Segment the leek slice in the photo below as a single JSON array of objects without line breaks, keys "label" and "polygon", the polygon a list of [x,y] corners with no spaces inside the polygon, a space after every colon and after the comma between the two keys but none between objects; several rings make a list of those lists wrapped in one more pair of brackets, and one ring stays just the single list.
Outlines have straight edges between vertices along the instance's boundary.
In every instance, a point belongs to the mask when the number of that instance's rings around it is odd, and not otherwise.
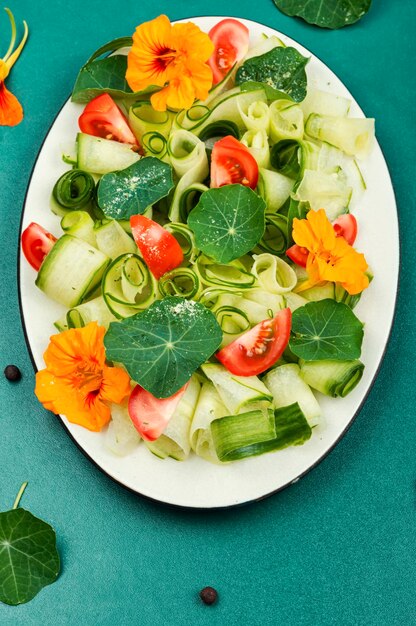
[{"label": "leek slice", "polygon": [[111,322],[116,320],[115,316],[109,310],[102,296],[98,296],[98,297],[81,304],[68,310],[68,312],[61,318],[54,323],[55,327],[60,331],[67,330],[71,328],[78,328],[86,326],[90,321],[95,321],[101,326],[107,328]]},{"label": "leek slice", "polygon": [[278,211],[289,198],[295,184],[294,180],[278,172],[260,167],[259,172],[259,178],[257,187],[257,191],[266,202],[266,220],[269,213],[274,213]]},{"label": "leek slice", "polygon": [[360,158],[365,158],[371,151],[374,141],[374,127],[375,121],[371,118],[351,118],[328,115],[311,114],[307,120],[306,125],[306,131],[308,135],[315,138],[329,143],[342,150],[348,154]]},{"label": "leek slice", "polygon": [[147,309],[157,296],[157,287],[156,282],[143,260],[136,254],[128,253],[117,257],[108,267],[104,274],[102,282],[102,295],[109,309],[116,318],[120,319],[132,316],[139,311]]},{"label": "leek slice", "polygon": [[237,414],[243,411],[247,405],[255,403],[266,406],[272,401],[272,394],[257,376],[252,376],[242,377],[231,374],[226,368],[219,364],[210,363],[206,363],[201,366],[203,372],[214,385],[223,402],[231,414]]},{"label": "leek slice", "polygon": [[278,294],[283,294],[292,291],[298,281],[295,273],[291,266],[280,258],[269,253],[264,253],[257,255],[253,255],[254,261],[252,272],[257,279],[260,286],[267,291]]},{"label": "leek slice", "polygon": [[138,249],[137,246],[133,240],[116,220],[107,220],[95,227],[95,232],[97,248],[106,254],[111,258],[114,259],[123,254],[130,253],[137,253]]},{"label": "leek slice", "polygon": [[177,407],[173,416],[170,420],[163,433],[159,438],[151,442],[144,440],[147,448],[156,455],[162,458],[170,457],[179,461],[184,461],[189,455],[191,448],[190,431],[192,420],[197,404],[200,391],[201,385],[196,375],[192,375],[187,388]]},{"label": "leek slice", "polygon": [[94,228],[94,222],[89,214],[85,211],[78,210],[76,211],[71,211],[65,215],[63,217],[60,224],[62,229],[66,234],[75,236],[83,240],[93,247],[97,247],[96,238]]},{"label": "leek slice", "polygon": [[300,183],[292,197],[301,202],[308,202],[311,209],[316,210],[323,208],[325,209],[328,219],[332,221],[341,214],[346,212],[350,202],[352,193],[352,189],[347,185],[346,178],[341,172],[331,174],[310,170],[305,170],[303,177]]},{"label": "leek slice", "polygon": [[269,107],[270,113],[270,135],[273,143],[283,140],[301,140],[304,132],[304,126],[303,113],[300,105],[285,99],[275,100]]},{"label": "leek slice", "polygon": [[199,252],[196,247],[194,234],[188,226],[179,222],[170,222],[165,225],[164,228],[173,234],[181,247],[184,257],[188,263],[193,264],[200,253]]},{"label": "leek slice", "polygon": [[211,382],[208,381],[203,383],[195,410],[190,431],[190,437],[191,447],[197,455],[211,462],[219,462],[215,449],[211,431],[211,423],[215,420],[228,414],[227,410],[214,386]]},{"label": "leek slice", "polygon": [[204,255],[200,255],[195,264],[195,270],[198,274],[202,283],[207,286],[212,287],[227,287],[230,291],[250,288],[254,285],[255,277],[252,273],[247,271],[241,261],[237,259],[227,264],[220,264],[212,261]]},{"label": "leek slice", "polygon": [[267,133],[263,128],[259,130],[249,130],[241,137],[241,143],[247,147],[249,151],[256,160],[259,168],[266,168],[270,166],[270,152]]},{"label": "leek slice", "polygon": [[267,133],[269,132],[270,124],[270,111],[266,102],[262,100],[251,102],[246,109],[243,109],[241,101],[237,100],[237,104],[243,123],[248,130],[258,131],[263,130]]},{"label": "leek slice", "polygon": [[311,387],[326,395],[333,397],[344,397],[354,389],[361,379],[364,371],[364,365],[360,360],[342,361],[329,360],[308,362],[299,360],[300,373],[304,381]]},{"label": "leek slice", "polygon": [[168,138],[172,125],[174,114],[168,111],[155,111],[148,101],[139,101],[131,106],[129,110],[129,123],[132,130],[138,140],[142,145],[142,138],[147,133],[155,131],[164,137]]},{"label": "leek slice", "polygon": [[263,381],[272,394],[275,408],[279,408],[291,405],[297,401],[311,428],[319,423],[319,419],[321,415],[321,409],[313,393],[310,388],[304,381],[300,374],[300,369],[298,365],[293,363],[288,363],[274,368],[263,377]]},{"label": "leek slice", "polygon": [[172,132],[169,138],[167,148],[171,163],[177,175],[180,179],[173,196],[171,207],[169,211],[169,220],[176,222],[182,220],[180,208],[183,194],[189,194],[189,188],[196,183],[201,183],[207,177],[209,172],[208,161],[205,148],[205,144],[197,137],[190,132],[183,130],[177,130]]},{"label": "leek slice", "polygon": [[158,286],[159,292],[162,298],[169,296],[178,296],[189,299],[192,298],[197,300],[200,290],[200,281],[198,275],[190,268],[180,267],[166,273],[159,279]]}]

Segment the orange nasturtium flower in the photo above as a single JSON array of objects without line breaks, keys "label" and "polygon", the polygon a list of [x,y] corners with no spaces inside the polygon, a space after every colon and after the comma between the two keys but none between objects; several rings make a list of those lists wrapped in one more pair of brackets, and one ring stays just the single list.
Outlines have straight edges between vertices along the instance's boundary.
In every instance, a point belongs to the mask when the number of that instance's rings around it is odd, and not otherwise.
[{"label": "orange nasturtium flower", "polygon": [[21,42],[14,52],[13,51],[16,39],[16,27],[14,17],[10,10],[6,8],[5,10],[7,13],[10,21],[12,33],[9,47],[4,57],[0,59],[0,126],[14,126],[20,123],[23,118],[23,109],[17,98],[7,89],[4,82],[10,72],[12,67],[18,58],[26,42],[28,34],[28,27],[24,20],[24,34]]},{"label": "orange nasturtium flower", "polygon": [[306,268],[309,278],[295,290],[300,292],[324,281],[340,283],[347,292],[352,295],[360,293],[369,286],[369,279],[365,273],[368,268],[364,255],[359,253],[340,236],[337,237],[334,229],[327,217],[323,208],[317,211],[312,210],[308,212],[306,219],[293,219],[293,238],[296,244],[306,249],[309,253]]},{"label": "orange nasturtium flower", "polygon": [[165,111],[167,107],[174,109],[189,109],[196,98],[206,100],[213,81],[212,72],[207,63],[214,49],[211,39],[193,23],[171,24],[166,14],[160,16],[137,27],[133,37],[133,44],[128,56],[126,79],[132,91],[139,91],[151,86],[163,88],[151,96],[151,104],[156,111]]},{"label": "orange nasturtium flower", "polygon": [[49,346],[44,354],[46,369],[39,371],[36,375],[36,383],[35,394],[45,408],[54,412],[64,414],[70,422],[80,425],[92,431],[99,431],[110,421],[111,415],[108,403],[121,403],[130,393],[130,378],[123,369],[105,365],[105,352],[103,340],[106,329],[92,322],[82,328],[72,329],[51,337]]}]

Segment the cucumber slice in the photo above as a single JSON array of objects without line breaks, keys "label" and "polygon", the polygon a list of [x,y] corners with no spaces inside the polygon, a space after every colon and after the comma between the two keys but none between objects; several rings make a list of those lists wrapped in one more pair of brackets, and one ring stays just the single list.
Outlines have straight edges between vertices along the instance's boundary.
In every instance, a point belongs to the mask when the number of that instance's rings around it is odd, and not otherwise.
[{"label": "cucumber slice", "polygon": [[370,118],[353,118],[339,117],[332,115],[322,115],[312,114],[307,118],[306,129],[307,134],[314,138],[327,142],[342,150],[348,154],[360,158],[365,158],[370,152],[374,142],[374,119]]},{"label": "cucumber slice", "polygon": [[331,93],[320,90],[309,89],[306,97],[300,104],[304,114],[305,120],[307,120],[310,114],[314,113],[316,114],[346,117],[349,111],[351,103],[350,99],[335,95]]},{"label": "cucumber slice", "polygon": [[268,405],[272,400],[272,395],[265,385],[255,376],[242,377],[231,374],[226,368],[221,365],[212,363],[207,363],[201,366],[201,368],[205,375],[211,380],[218,392],[224,404],[232,414],[237,414],[243,411],[248,404],[255,402],[263,402]]},{"label": "cucumber slice", "polygon": [[321,415],[321,409],[313,393],[310,388],[304,381],[300,375],[300,369],[297,364],[289,363],[275,368],[268,372],[263,378],[263,382],[273,395],[274,405],[277,408],[285,407],[297,402],[311,427],[315,426],[319,423],[319,419]]},{"label": "cucumber slice", "polygon": [[87,172],[98,174],[104,174],[115,171],[124,169],[140,159],[140,155],[134,151],[134,147],[130,144],[126,144],[93,136],[83,133],[78,133],[77,138],[77,167]]},{"label": "cucumber slice", "polygon": [[277,212],[287,200],[294,187],[295,181],[277,172],[263,168],[259,168],[259,178],[257,192],[262,196],[266,203],[266,212]]},{"label": "cucumber slice", "polygon": [[55,327],[61,332],[70,328],[78,328],[83,327],[92,321],[97,321],[98,324],[107,328],[111,322],[116,320],[115,316],[110,312],[102,296],[98,296],[98,297],[81,304],[76,307],[72,308],[61,318],[54,323]]},{"label": "cucumber slice", "polygon": [[303,379],[308,385],[326,395],[333,397],[344,397],[353,390],[361,379],[364,369],[364,365],[360,360],[344,361],[339,361],[331,360],[306,362],[299,360],[300,372]]},{"label": "cucumber slice", "polygon": [[94,222],[90,215],[86,211],[80,210],[75,211],[71,211],[64,215],[61,221],[61,228],[65,233],[79,238],[85,241],[90,245],[97,248],[97,243],[94,230]]},{"label": "cucumber slice", "polygon": [[70,308],[79,304],[88,297],[101,280],[103,274],[110,260],[107,256],[84,241],[71,235],[63,235],[54,245],[49,253],[45,258],[41,266],[36,279],[36,285],[47,295],[52,299]]},{"label": "cucumber slice", "polygon": [[98,249],[100,250],[112,259],[116,258],[121,255],[127,253],[137,253],[138,249],[132,238],[128,235],[120,224],[115,220],[110,220],[102,223],[95,229],[96,244]]},{"label": "cucumber slice", "polygon": [[209,461],[218,463],[219,460],[217,456],[212,438],[211,428],[211,424],[214,420],[229,414],[213,384],[207,381],[202,386],[192,423],[190,433],[191,447],[197,455]]},{"label": "cucumber slice", "polygon": [[333,282],[328,282],[322,285],[318,285],[302,291],[302,297],[309,301],[317,301],[327,299],[335,299],[335,286]]},{"label": "cucumber slice", "polygon": [[292,312],[293,313],[296,309],[301,307],[307,304],[308,300],[307,300],[298,294],[291,292],[289,292],[285,294],[286,306],[290,308]]},{"label": "cucumber slice", "polygon": [[302,180],[296,191],[293,195],[293,198],[301,202],[309,202],[311,209],[316,210],[323,208],[325,209],[328,219],[332,221],[341,214],[346,212],[352,195],[352,189],[348,185],[342,173],[337,173],[329,174],[306,169]]}]

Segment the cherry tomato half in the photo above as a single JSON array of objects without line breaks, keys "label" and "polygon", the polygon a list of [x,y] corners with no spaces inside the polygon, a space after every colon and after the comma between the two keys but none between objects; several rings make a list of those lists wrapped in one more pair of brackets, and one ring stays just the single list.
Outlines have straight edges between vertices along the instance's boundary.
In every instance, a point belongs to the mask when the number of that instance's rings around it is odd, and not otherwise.
[{"label": "cherry tomato half", "polygon": [[110,95],[103,94],[96,97],[87,104],[78,121],[80,129],[83,133],[134,145],[137,145],[137,140],[130,128],[125,117]]},{"label": "cherry tomato half", "polygon": [[245,376],[258,375],[270,368],[280,357],[288,344],[290,336],[292,315],[290,308],[284,308],[274,318],[262,321],[216,354],[217,359],[234,375]]},{"label": "cherry tomato half", "polygon": [[167,398],[158,399],[149,392],[138,385],[133,389],[129,400],[128,407],[129,415],[136,429],[145,440],[154,441],[162,434],[173,415],[189,383],[187,383],[173,395]]},{"label": "cherry tomato half", "polygon": [[208,63],[213,73],[213,83],[214,85],[220,82],[237,62],[241,60],[248,51],[249,43],[249,32],[246,26],[237,20],[233,19],[224,19],[218,23],[210,30],[208,34],[215,47],[214,51],[209,60]]},{"label": "cherry tomato half", "polygon": [[142,215],[134,215],[130,219],[133,237],[143,256],[144,261],[157,280],[167,272],[179,266],[183,260],[183,253],[179,244],[173,235],[156,222]]},{"label": "cherry tomato half", "polygon": [[342,236],[346,240],[349,245],[353,245],[357,235],[357,221],[353,214],[343,214],[338,217],[332,224],[335,230],[336,236]]},{"label": "cherry tomato half", "polygon": [[23,253],[26,259],[33,268],[38,271],[45,257],[53,246],[57,239],[50,233],[37,223],[33,222],[23,231],[21,240]]},{"label": "cherry tomato half", "polygon": [[246,146],[245,146],[232,136],[226,136],[215,143],[211,155],[211,187],[216,188],[228,184],[234,184],[238,183],[249,187],[255,189],[257,185],[259,172],[257,162]]}]

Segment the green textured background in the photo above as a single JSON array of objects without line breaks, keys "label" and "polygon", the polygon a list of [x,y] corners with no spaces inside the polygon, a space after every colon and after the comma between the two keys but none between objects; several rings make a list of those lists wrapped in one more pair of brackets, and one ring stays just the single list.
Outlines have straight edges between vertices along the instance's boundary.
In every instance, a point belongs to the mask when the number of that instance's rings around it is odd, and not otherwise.
[{"label": "green textured background", "polygon": [[[0,511],[10,508],[21,482],[30,481],[22,504],[56,528],[63,567],[58,582],[42,591],[31,603],[16,608],[0,605],[0,624],[61,625],[167,625],[357,625],[406,626],[416,623],[415,598],[416,427],[415,422],[415,228],[414,206],[415,170],[414,91],[416,5],[413,0],[374,0],[370,13],[357,25],[330,33],[281,14],[270,0],[242,0],[226,9],[223,1],[201,2],[142,2],[103,0],[10,1],[17,20],[27,19],[31,33],[25,50],[7,84],[20,97],[25,109],[24,123],[13,129],[0,128],[0,190],[2,269],[0,273],[0,367],[14,361],[23,371],[23,380],[15,385],[0,379]],[[71,90],[78,69],[95,48],[114,37],[130,34],[138,23],[164,12],[172,19],[196,15],[226,13],[260,21],[293,37],[326,62],[349,88],[368,115],[377,118],[377,135],[392,174],[399,209],[402,249],[401,285],[396,320],[383,365],[366,403],[347,435],[323,463],[292,487],[260,503],[228,511],[198,512],[170,509],[132,495],[103,475],[83,456],[54,417],[42,409],[33,395],[34,375],[22,333],[17,299],[16,260],[20,215],[30,172],[40,145],[56,113]],[[220,601],[212,607],[203,606],[196,594],[206,584],[218,588]],[[5,52],[9,35],[6,13],[0,19],[0,54]]]}]

